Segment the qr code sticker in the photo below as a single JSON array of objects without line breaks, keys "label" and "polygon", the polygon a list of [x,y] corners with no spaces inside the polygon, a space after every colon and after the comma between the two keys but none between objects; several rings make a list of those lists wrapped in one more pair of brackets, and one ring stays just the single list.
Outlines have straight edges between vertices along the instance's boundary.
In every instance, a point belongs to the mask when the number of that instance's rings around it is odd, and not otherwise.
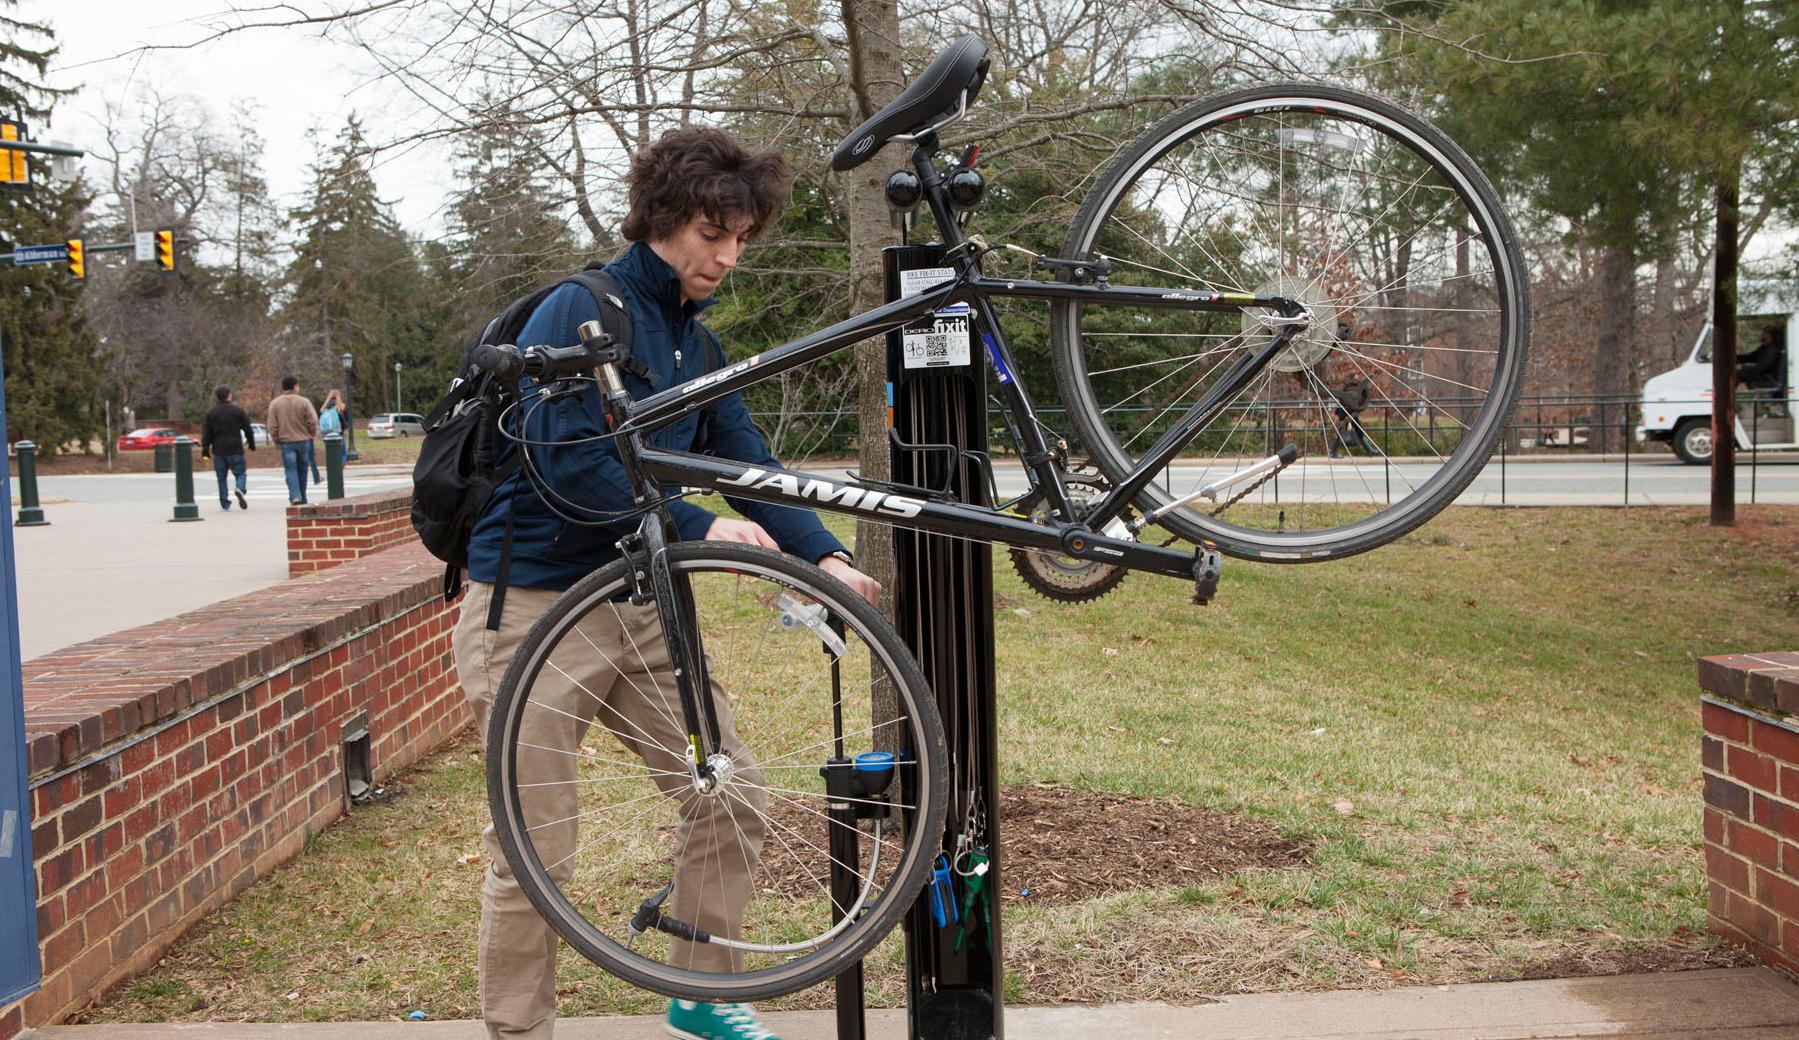
[{"label": "qr code sticker", "polygon": [[940,333],[932,333],[924,336],[924,355],[928,360],[946,359],[948,355],[948,335]]}]

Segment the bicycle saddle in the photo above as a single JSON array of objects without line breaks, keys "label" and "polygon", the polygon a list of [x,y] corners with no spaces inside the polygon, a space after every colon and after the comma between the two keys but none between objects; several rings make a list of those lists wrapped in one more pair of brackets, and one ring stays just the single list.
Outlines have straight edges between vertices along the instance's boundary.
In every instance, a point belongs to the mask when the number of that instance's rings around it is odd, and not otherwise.
[{"label": "bicycle saddle", "polygon": [[917,132],[955,113],[966,100],[971,103],[979,91],[989,67],[986,44],[978,36],[968,35],[953,42],[932,61],[900,95],[848,135],[835,149],[831,158],[832,170],[847,171],[868,161],[892,136]]}]

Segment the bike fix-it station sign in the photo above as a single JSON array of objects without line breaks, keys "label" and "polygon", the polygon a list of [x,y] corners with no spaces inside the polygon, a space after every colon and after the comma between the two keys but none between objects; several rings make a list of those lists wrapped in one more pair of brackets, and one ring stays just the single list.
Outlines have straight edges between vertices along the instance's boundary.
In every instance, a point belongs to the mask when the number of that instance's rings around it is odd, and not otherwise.
[{"label": "bike fix-it station sign", "polygon": [[[903,368],[914,369],[969,366],[971,360],[969,330],[970,308],[967,303],[955,303],[934,312],[931,319],[908,327],[903,331]],[[956,277],[953,268],[933,267],[900,271],[900,297],[912,296]]]}]

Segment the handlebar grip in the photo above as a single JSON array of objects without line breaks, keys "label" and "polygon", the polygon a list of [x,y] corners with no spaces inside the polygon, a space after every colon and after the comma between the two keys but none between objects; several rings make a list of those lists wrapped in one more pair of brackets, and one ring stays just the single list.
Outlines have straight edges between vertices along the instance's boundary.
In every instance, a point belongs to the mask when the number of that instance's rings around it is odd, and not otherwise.
[{"label": "handlebar grip", "polygon": [[526,367],[524,355],[516,346],[483,344],[476,346],[470,358],[476,366],[504,380],[516,380],[524,374]]}]

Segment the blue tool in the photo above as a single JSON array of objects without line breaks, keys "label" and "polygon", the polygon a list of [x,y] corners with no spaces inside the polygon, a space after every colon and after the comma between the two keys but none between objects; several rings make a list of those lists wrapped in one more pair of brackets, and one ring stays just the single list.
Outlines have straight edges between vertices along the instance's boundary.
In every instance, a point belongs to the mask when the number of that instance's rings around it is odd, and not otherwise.
[{"label": "blue tool", "polygon": [[932,913],[935,924],[942,928],[959,921],[959,910],[953,889],[953,876],[946,856],[940,855],[933,871],[931,883]]}]

